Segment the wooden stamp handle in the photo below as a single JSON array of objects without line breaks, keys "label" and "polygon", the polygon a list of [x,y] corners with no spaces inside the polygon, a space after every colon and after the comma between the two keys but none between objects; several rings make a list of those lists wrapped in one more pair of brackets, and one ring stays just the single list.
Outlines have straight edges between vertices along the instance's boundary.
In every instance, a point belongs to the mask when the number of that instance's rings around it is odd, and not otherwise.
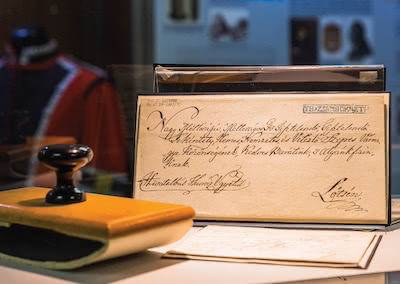
[{"label": "wooden stamp handle", "polygon": [[77,170],[89,163],[93,157],[93,151],[88,146],[76,144],[58,144],[47,146],[41,149],[38,155],[38,159],[46,166],[51,169],[56,171],[57,177],[57,184],[46,196],[46,202],[60,204],[65,204],[81,202],[86,200],[85,192],[74,186],[73,181],[73,176]]}]

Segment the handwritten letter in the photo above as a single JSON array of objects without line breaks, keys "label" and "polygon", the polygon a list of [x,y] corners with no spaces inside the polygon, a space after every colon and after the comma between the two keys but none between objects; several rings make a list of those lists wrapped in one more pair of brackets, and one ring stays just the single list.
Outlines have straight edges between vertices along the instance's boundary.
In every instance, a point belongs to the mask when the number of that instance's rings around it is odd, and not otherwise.
[{"label": "handwritten letter", "polygon": [[387,223],[387,116],[385,112],[387,108],[388,94],[351,94],[275,95],[261,94],[260,95],[144,96],[139,98],[137,145],[134,188],[136,198],[186,204],[194,207],[200,219],[253,220],[295,222],[361,223]]}]

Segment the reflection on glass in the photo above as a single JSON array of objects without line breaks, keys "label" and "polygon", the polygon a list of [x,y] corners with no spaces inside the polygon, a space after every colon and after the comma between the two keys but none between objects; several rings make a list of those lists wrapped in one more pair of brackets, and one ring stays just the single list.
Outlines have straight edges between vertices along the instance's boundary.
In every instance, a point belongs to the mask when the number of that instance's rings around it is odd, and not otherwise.
[{"label": "reflection on glass", "polygon": [[126,174],[127,170],[128,158],[126,147],[125,120],[117,94],[107,79],[103,70],[59,52],[57,41],[50,38],[45,30],[38,26],[23,26],[12,31],[7,46],[7,54],[0,60],[0,126],[1,148],[4,166],[9,170],[1,172],[10,178],[26,179],[35,175],[40,175],[33,179],[34,184],[46,186],[54,186],[55,178],[43,167],[38,164],[36,154],[42,146],[52,144],[66,144],[75,143],[87,145],[93,149],[95,156],[90,166],[101,171]]}]

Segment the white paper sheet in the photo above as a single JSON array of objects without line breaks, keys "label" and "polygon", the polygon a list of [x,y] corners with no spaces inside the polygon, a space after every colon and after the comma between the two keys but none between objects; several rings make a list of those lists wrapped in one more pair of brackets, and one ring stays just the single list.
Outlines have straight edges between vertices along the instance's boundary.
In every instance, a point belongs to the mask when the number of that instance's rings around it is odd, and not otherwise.
[{"label": "white paper sheet", "polygon": [[259,263],[269,263],[335,267],[355,267],[366,268],[379,242],[379,236],[375,233],[369,232],[323,230],[299,230],[221,226],[207,226],[165,254],[166,257],[225,261]]}]

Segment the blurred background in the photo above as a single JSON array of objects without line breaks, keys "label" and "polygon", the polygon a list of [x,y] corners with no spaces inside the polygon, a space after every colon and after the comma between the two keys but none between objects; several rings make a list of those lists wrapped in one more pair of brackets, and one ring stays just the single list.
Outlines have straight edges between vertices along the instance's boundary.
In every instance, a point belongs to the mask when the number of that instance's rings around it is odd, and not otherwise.
[{"label": "blurred background", "polygon": [[[152,92],[152,69],[154,63],[171,64],[285,65],[310,64],[384,64],[386,68],[386,89],[392,93],[392,193],[400,195],[400,0],[195,0],[119,0],[115,1],[97,0],[1,0],[0,5],[0,47],[9,44],[11,30],[24,25],[38,25],[48,32],[49,38],[57,40],[59,51],[63,54],[70,54],[83,61],[106,70],[122,106],[128,157],[132,157],[134,109],[132,92]],[[95,191],[113,194],[115,178],[96,179],[91,185],[96,187]],[[127,189],[117,194],[130,195],[131,158],[129,158],[126,173],[126,180],[121,181]],[[7,56],[7,48],[0,49],[0,56]],[[4,187],[10,186],[15,181],[8,181]]]}]

